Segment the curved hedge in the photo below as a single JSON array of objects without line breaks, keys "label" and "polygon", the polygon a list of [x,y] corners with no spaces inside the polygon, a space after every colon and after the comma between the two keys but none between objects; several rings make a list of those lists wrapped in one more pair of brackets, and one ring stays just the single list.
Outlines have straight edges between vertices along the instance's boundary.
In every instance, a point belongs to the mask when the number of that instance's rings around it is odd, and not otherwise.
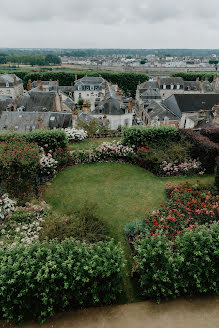
[{"label": "curved hedge", "polygon": [[28,246],[16,246],[8,248],[0,248],[0,317],[5,319],[21,321],[23,318],[33,316],[43,321],[46,317],[51,316],[57,311],[63,310],[70,307],[77,306],[81,306],[109,304],[116,301],[122,290],[122,281],[123,254],[121,248],[112,241],[106,242],[101,242],[91,245],[85,243],[81,243],[71,238],[65,240],[60,243],[55,240],[51,242],[35,243]]}]

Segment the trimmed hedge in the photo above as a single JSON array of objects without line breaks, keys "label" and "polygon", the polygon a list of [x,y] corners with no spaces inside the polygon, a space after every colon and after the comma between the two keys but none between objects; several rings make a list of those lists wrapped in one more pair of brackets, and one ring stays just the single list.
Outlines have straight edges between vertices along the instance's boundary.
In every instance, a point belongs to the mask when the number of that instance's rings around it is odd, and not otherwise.
[{"label": "trimmed hedge", "polygon": [[161,145],[166,145],[170,142],[174,142],[179,140],[180,138],[180,134],[178,129],[174,127],[152,127],[150,126],[146,127],[136,126],[132,126],[134,127],[127,128],[123,128],[122,132],[123,134],[122,142],[127,145],[131,146],[140,147],[144,147],[151,144],[154,145],[163,146]]},{"label": "trimmed hedge", "polygon": [[219,259],[217,247],[219,241],[218,224],[214,223],[211,227],[203,227],[194,231],[185,231],[176,237],[174,242],[167,239],[164,232],[155,237],[148,236],[136,242],[135,247],[137,254],[135,257],[136,265],[135,273],[137,273],[142,295],[148,297],[156,299],[159,303],[162,298],[169,298],[187,294],[191,295],[213,293],[217,293],[218,289],[217,284],[218,277],[217,272],[218,263]]},{"label": "trimmed hedge", "polygon": [[59,71],[61,72],[43,72],[45,73],[38,72],[28,73],[24,76],[24,72],[15,72],[19,77],[23,79],[24,84],[25,88],[29,79],[33,80],[59,80],[60,86],[70,86],[75,80],[75,74],[77,74],[77,78],[79,79],[86,75],[89,76],[100,76],[107,80],[112,82],[114,84],[118,83],[119,88],[121,88],[126,94],[130,94],[134,98],[136,94],[136,89],[139,82],[141,83],[149,79],[148,75],[142,73],[124,72],[108,72],[104,71],[88,72],[84,71],[76,72],[78,71],[72,72],[65,72]]},{"label": "trimmed hedge", "polygon": [[211,129],[203,129],[200,131],[202,135],[208,137],[212,142],[217,143],[219,144],[219,128],[213,128]]},{"label": "trimmed hedge", "polygon": [[183,129],[185,130],[181,130],[181,133],[187,137],[188,141],[192,142],[193,146],[191,150],[191,156],[195,159],[199,159],[206,171],[206,173],[214,173],[216,162],[216,158],[219,154],[219,145],[211,141],[206,137],[201,135],[200,133],[190,129],[187,130]]},{"label": "trimmed hedge", "polygon": [[172,75],[170,76],[177,77],[181,77],[186,81],[195,81],[198,77],[201,80],[205,80],[207,77],[209,81],[212,82],[215,75],[217,75],[217,72],[191,72],[187,73],[183,72],[175,72],[170,74]]},{"label": "trimmed hedge", "polygon": [[25,133],[17,133],[9,132],[1,133],[0,136],[0,141],[5,141],[5,137],[12,138],[23,138],[26,142],[33,143],[37,143],[39,147],[43,147],[45,151],[50,150],[54,151],[59,148],[65,148],[68,143],[68,140],[65,132],[61,130],[36,130],[36,131]]},{"label": "trimmed hedge", "polygon": [[110,304],[117,301],[118,297],[122,291],[122,279],[123,255],[121,248],[112,241],[106,242],[101,242],[91,245],[79,242],[69,238],[60,243],[55,240],[51,242],[35,243],[28,246],[16,246],[8,248],[0,248],[0,317],[7,319],[20,321],[27,317],[32,316],[43,321],[47,317],[52,316],[56,311],[60,311],[72,307]]}]

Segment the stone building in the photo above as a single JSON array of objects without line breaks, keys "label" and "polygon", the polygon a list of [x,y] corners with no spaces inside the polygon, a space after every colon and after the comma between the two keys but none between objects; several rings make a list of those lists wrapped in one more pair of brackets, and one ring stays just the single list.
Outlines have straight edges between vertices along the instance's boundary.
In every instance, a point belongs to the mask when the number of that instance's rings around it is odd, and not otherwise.
[{"label": "stone building", "polygon": [[1,74],[0,77],[0,96],[5,96],[9,97],[13,99],[17,98],[23,95],[24,91],[23,87],[23,83],[21,79],[15,75],[13,74]]},{"label": "stone building", "polygon": [[92,117],[104,120],[108,120],[111,129],[116,129],[120,126],[128,126],[128,127],[132,126],[133,114],[133,102],[132,98],[127,98],[123,97],[117,85],[112,86],[107,82],[105,89],[105,95],[103,101],[96,102],[96,106],[94,110],[90,112]]},{"label": "stone building", "polygon": [[85,101],[89,101],[91,105],[91,110],[92,112],[95,108],[95,103],[97,100],[101,100],[104,98],[105,94],[105,90],[107,82],[101,77],[92,77],[84,76],[83,78],[79,79],[74,82],[74,100],[77,104],[79,99],[83,99]]}]

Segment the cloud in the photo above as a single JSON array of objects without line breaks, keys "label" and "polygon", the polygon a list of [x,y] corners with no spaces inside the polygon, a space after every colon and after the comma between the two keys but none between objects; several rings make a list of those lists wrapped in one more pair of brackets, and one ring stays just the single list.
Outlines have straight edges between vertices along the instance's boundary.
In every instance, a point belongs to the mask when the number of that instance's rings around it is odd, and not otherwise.
[{"label": "cloud", "polygon": [[115,0],[46,0],[0,0],[0,29],[5,32],[0,34],[0,47],[66,47],[70,48],[77,47],[116,47],[145,48],[192,47],[217,48],[216,41],[219,37],[219,22],[217,15],[219,8],[219,0],[213,0],[204,3],[199,0]]}]

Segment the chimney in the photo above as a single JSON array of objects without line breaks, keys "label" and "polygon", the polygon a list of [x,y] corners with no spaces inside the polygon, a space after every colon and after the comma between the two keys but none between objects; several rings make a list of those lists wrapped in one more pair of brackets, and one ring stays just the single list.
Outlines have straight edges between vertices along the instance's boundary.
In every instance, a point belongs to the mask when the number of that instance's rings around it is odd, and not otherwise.
[{"label": "chimney", "polygon": [[53,112],[58,112],[57,108],[56,99],[56,94],[53,94]]},{"label": "chimney", "polygon": [[75,73],[75,81],[77,81],[77,73]]},{"label": "chimney", "polygon": [[119,88],[117,88],[116,95],[119,99],[120,97],[120,92]]},{"label": "chimney", "polygon": [[32,88],[32,82],[29,78],[27,86],[28,91],[30,91]]},{"label": "chimney", "polygon": [[84,103],[82,108],[82,112],[87,113],[87,107],[85,103]]},{"label": "chimney", "polygon": [[206,81],[208,81],[208,77],[206,75],[205,80]]},{"label": "chimney", "polygon": [[39,117],[38,120],[39,125],[39,129],[42,129],[43,127],[42,122],[43,124],[43,119]]},{"label": "chimney", "polygon": [[198,76],[196,79],[196,81],[199,81],[200,80]]},{"label": "chimney", "polygon": [[17,110],[17,105],[15,101],[13,104],[14,109],[12,110],[15,111]]},{"label": "chimney", "polygon": [[41,91],[43,91],[42,82],[43,81],[39,80],[37,82],[37,87],[39,87]]},{"label": "chimney", "polygon": [[133,104],[133,100],[132,97],[129,99],[128,108],[129,113],[132,113]]},{"label": "chimney", "polygon": [[112,82],[110,80],[109,85],[110,86],[112,86]]},{"label": "chimney", "polygon": [[57,80],[57,87],[59,87],[59,80]]},{"label": "chimney", "polygon": [[160,88],[161,81],[160,80],[160,76],[158,76],[157,79],[158,87]]},{"label": "chimney", "polygon": [[16,77],[16,75],[13,76],[14,80],[14,83],[17,87],[18,83]]},{"label": "chimney", "polygon": [[200,84],[201,93],[204,93],[203,84],[203,79],[202,81],[201,79]]},{"label": "chimney", "polygon": [[59,94],[60,104],[61,111],[63,111],[63,105],[62,96],[63,95]]}]

